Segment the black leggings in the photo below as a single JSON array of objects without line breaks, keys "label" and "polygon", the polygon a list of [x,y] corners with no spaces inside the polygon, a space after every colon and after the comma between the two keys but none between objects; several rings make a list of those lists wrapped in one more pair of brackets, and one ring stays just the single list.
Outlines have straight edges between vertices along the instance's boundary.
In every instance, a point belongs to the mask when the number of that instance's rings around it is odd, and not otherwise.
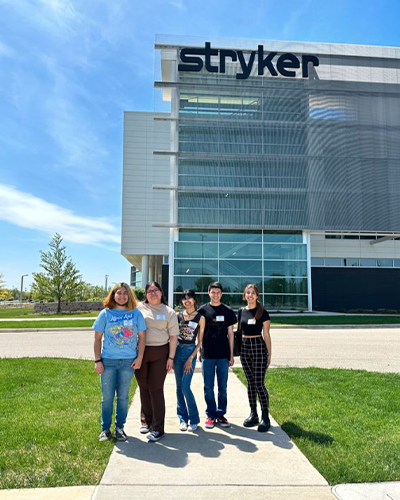
[{"label": "black leggings", "polygon": [[255,338],[243,338],[240,357],[243,369],[247,379],[247,389],[249,402],[251,409],[256,409],[257,403],[257,395],[258,395],[262,411],[263,412],[268,412],[269,408],[269,397],[264,380],[267,367],[268,353],[263,337],[257,337]]}]

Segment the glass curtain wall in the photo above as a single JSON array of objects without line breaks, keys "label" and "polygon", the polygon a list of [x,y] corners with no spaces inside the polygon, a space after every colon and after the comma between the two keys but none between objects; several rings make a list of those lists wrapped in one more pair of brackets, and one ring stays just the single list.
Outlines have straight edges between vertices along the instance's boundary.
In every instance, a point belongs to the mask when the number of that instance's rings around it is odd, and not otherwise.
[{"label": "glass curtain wall", "polygon": [[235,308],[244,305],[242,298],[244,287],[250,283],[256,283],[261,293],[261,300],[269,310],[304,310],[308,308],[307,285],[307,246],[303,241],[302,232],[278,232],[250,230],[245,231],[229,230],[202,230],[180,229],[179,240],[175,242],[174,279],[174,305],[178,304],[183,290],[190,288],[195,290],[199,294],[200,304],[210,301],[207,292],[209,283],[219,280],[224,287],[224,302]]}]

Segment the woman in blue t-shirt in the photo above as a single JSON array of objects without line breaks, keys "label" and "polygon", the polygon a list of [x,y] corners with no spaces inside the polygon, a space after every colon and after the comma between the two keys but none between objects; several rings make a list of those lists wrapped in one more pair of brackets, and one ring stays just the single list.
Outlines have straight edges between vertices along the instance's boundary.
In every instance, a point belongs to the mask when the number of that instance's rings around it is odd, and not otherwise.
[{"label": "woman in blue t-shirt", "polygon": [[110,430],[115,396],[116,393],[115,427],[115,436],[118,441],[125,441],[127,437],[124,430],[128,409],[130,383],[135,369],[139,369],[142,362],[145,346],[145,334],[146,326],[141,312],[136,308],[137,300],[127,283],[118,283],[112,289],[103,303],[105,308],[99,314],[92,327],[95,331],[94,347],[95,363],[94,369],[101,377],[102,398],[101,403],[101,423],[102,431],[99,437],[100,442],[111,439],[112,435]]},{"label": "woman in blue t-shirt", "polygon": [[193,432],[197,430],[198,425],[200,421],[199,414],[195,398],[191,389],[191,382],[195,367],[197,355],[201,346],[203,338],[205,323],[205,318],[196,310],[196,296],[193,290],[188,289],[183,292],[181,302],[184,307],[184,311],[178,313],[179,330],[178,343],[174,361],[174,371],[176,379],[177,409],[177,413],[180,423],[180,430]]},{"label": "woman in blue t-shirt", "polygon": [[[248,284],[245,288],[243,297],[247,302],[247,307],[239,309],[238,318],[238,327],[241,331],[242,335],[242,344],[240,357],[243,369],[247,379],[247,384],[248,396],[251,412],[249,416],[242,424],[246,427],[251,427],[258,425],[258,432],[267,432],[270,427],[269,412],[269,399],[267,390],[265,386],[265,373],[271,362],[271,353],[270,318],[268,313],[263,307],[258,299],[259,293],[258,287],[254,284]],[[260,423],[257,412],[257,394],[260,402],[262,413],[262,419]]]}]

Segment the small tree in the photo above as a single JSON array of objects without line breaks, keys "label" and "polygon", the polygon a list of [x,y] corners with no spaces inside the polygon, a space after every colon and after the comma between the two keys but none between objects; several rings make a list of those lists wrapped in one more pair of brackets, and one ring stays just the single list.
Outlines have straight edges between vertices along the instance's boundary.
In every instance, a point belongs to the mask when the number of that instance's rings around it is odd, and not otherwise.
[{"label": "small tree", "polygon": [[40,265],[44,270],[44,272],[38,273],[33,273],[34,280],[32,286],[32,291],[37,299],[53,300],[57,302],[57,313],[61,313],[61,301],[64,300],[70,301],[75,299],[80,294],[83,283],[80,273],[71,259],[66,255],[65,248],[62,244],[63,239],[62,236],[56,233],[51,240],[49,244],[50,249],[48,252],[40,251],[41,261]]},{"label": "small tree", "polygon": [[8,292],[10,291],[5,288],[5,283],[3,274],[0,273],[0,300],[9,300],[10,293]]}]

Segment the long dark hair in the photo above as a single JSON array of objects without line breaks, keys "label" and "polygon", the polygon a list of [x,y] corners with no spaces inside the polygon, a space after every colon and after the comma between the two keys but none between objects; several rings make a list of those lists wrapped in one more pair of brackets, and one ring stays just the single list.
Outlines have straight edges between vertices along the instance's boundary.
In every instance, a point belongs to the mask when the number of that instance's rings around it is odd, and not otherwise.
[{"label": "long dark hair", "polygon": [[148,282],[145,287],[145,298],[144,302],[147,303],[149,303],[147,297],[147,292],[150,287],[150,286],[154,285],[161,293],[161,303],[167,305],[167,304],[162,287],[161,286],[158,282],[152,281],[153,282]]},{"label": "long dark hair", "polygon": [[259,295],[259,290],[256,284],[249,284],[244,288],[243,298],[245,301],[245,296],[246,292],[249,288],[253,288],[257,296],[257,299],[256,304],[257,302],[256,310],[255,319],[258,320],[262,317],[264,309],[263,305],[260,303],[258,299]]}]

